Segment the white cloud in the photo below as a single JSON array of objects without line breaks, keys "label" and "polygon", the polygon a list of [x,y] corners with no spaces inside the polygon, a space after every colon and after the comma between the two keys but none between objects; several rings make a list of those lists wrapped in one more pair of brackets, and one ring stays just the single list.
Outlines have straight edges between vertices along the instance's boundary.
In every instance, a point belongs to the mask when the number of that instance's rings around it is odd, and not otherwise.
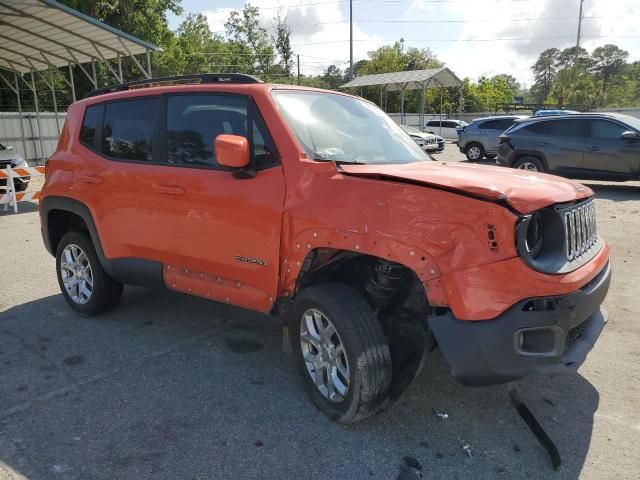
[{"label": "white cloud", "polygon": [[[342,69],[348,68],[349,58],[349,32],[348,15],[343,15],[341,2],[318,4],[317,0],[282,0],[253,0],[251,4],[260,8],[261,19],[267,30],[271,32],[278,14],[292,27],[291,42],[295,54],[300,54],[301,70],[303,74],[319,74],[331,64],[335,64]],[[359,60],[368,58],[367,52],[385,43],[380,36],[367,33],[356,24],[354,28],[354,50],[354,63]],[[236,9],[226,7],[202,12],[207,18],[210,27],[213,32],[222,32],[229,14]],[[279,6],[292,4],[300,5],[309,4],[308,6],[288,9]]]}]

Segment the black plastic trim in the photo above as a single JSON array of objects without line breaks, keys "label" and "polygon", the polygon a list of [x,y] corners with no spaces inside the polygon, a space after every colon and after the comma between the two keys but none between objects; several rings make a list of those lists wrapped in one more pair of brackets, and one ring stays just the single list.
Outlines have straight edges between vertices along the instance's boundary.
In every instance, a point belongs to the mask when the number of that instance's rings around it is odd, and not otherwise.
[{"label": "black plastic trim", "polygon": [[[611,268],[608,262],[595,278],[576,291],[566,295],[521,300],[494,320],[465,321],[455,318],[451,312],[441,316],[429,317],[428,322],[454,377],[464,385],[477,386],[505,383],[533,374],[554,374],[575,372],[583,362],[599,336],[606,322],[606,313],[600,308],[610,286]],[[521,350],[517,336],[528,331],[547,331],[553,338],[550,349],[538,352]],[[577,339],[571,339],[569,333],[576,327],[583,329]]]},{"label": "black plastic trim", "polygon": [[41,200],[41,231],[45,247],[50,254],[55,256],[55,252],[52,246],[48,222],[50,212],[56,210],[66,211],[78,215],[84,221],[101,264],[107,273],[115,279],[123,283],[135,285],[154,287],[165,287],[162,271],[163,267],[162,263],[150,260],[130,257],[108,259],[105,255],[91,212],[85,204],[69,197],[59,196],[47,196]]}]

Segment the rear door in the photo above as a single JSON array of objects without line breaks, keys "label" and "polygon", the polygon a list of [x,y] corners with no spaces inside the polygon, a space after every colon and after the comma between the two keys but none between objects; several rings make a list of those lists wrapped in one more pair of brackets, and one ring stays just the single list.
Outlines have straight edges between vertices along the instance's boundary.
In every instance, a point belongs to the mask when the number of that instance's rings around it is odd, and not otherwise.
[{"label": "rear door", "polygon": [[555,118],[535,123],[531,128],[535,133],[532,144],[533,150],[542,154],[546,160],[549,170],[568,175],[581,171],[584,164],[584,154],[585,138],[589,127],[588,120],[578,119],[567,119]]},{"label": "rear door", "polygon": [[638,178],[640,171],[640,140],[636,139],[625,139],[621,138],[622,133],[632,129],[622,123],[605,119],[591,119],[590,128],[585,147],[585,153],[584,168],[592,175],[596,176],[603,173],[607,175],[618,176],[629,178]]}]

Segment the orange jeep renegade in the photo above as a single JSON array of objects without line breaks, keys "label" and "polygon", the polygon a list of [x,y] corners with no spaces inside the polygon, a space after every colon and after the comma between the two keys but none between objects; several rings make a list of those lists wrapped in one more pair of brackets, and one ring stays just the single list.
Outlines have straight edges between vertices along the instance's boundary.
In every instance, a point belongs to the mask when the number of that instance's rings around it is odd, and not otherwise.
[{"label": "orange jeep renegade", "polygon": [[609,247],[597,234],[593,192],[580,184],[554,176],[504,168],[432,161],[398,125],[372,103],[343,93],[264,83],[250,76],[235,74],[205,74],[124,84],[98,91],[70,106],[58,148],[48,162],[40,209],[43,240],[55,260],[61,291],[70,306],[84,315],[99,314],[117,305],[125,283],[165,288],[280,316],[306,391],[320,410],[338,422],[355,422],[398,398],[422,366],[427,353],[438,344],[455,378],[467,385],[485,385],[511,381],[530,374],[573,372],[582,364],[607,321],[601,307],[610,283]]}]

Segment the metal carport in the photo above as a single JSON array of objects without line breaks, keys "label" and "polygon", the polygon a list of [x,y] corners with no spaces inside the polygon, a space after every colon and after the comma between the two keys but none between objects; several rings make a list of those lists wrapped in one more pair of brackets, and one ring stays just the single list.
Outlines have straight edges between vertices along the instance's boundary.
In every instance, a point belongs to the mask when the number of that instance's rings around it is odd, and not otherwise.
[{"label": "metal carport", "polygon": [[117,83],[123,83],[122,58],[130,57],[145,79],[152,77],[150,52],[162,50],[156,46],[114,28],[52,0],[0,0],[0,78],[16,95],[23,149],[27,150],[20,94],[20,89],[25,87],[33,93],[40,148],[39,160],[45,156],[35,78],[36,74],[51,90],[56,120],[56,128],[59,136],[58,111],[54,88],[53,73],[58,72],[71,91],[72,100],[76,101],[73,66],[77,66],[95,88],[99,87],[96,74],[96,62],[103,62]]},{"label": "metal carport", "polygon": [[[382,109],[383,103],[383,92],[385,95],[390,91],[401,91],[401,123],[404,123],[404,91],[421,89],[420,118],[420,125],[424,125],[425,90],[429,88],[436,88],[459,87],[463,85],[461,80],[447,67],[442,68],[385,73],[360,76],[341,86],[340,89],[355,88],[369,86],[376,86],[380,87],[380,106]],[[442,90],[441,93],[441,104],[440,113],[442,116]]]}]

